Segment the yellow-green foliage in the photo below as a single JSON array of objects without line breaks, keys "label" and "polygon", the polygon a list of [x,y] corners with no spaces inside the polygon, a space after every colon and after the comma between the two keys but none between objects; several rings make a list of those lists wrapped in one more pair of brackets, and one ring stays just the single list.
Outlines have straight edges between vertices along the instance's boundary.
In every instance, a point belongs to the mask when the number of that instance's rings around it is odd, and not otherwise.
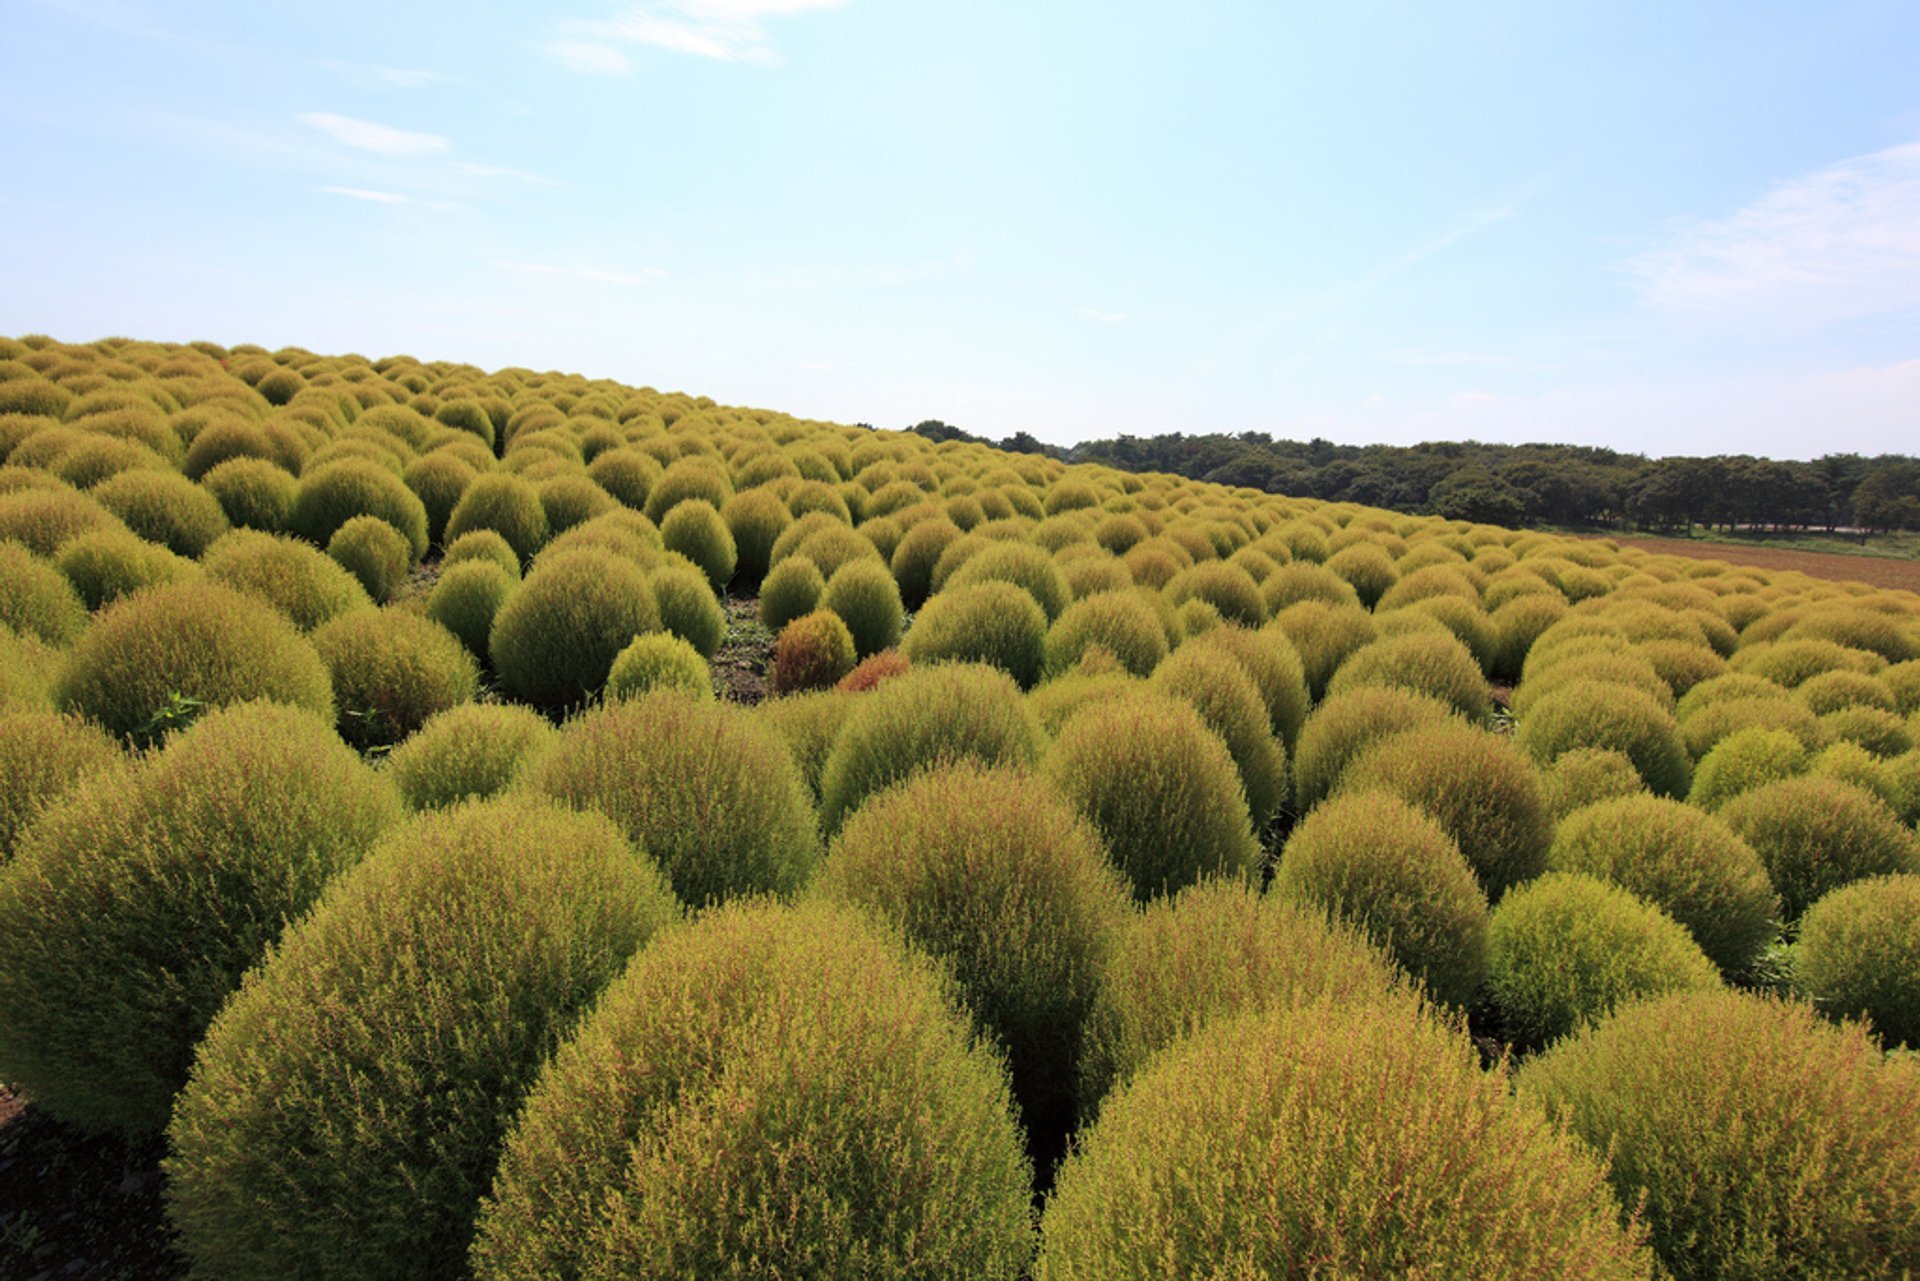
[{"label": "yellow-green foliage", "polygon": [[1305,600],[1277,612],[1271,626],[1286,636],[1300,657],[1311,697],[1316,701],[1324,695],[1329,680],[1350,654],[1377,639],[1379,632],[1371,616],[1356,604],[1340,605],[1317,600]]},{"label": "yellow-green foliage", "polygon": [[1258,585],[1243,568],[1218,561],[1204,561],[1176,575],[1166,586],[1166,593],[1173,602],[1181,605],[1197,600],[1210,605],[1223,620],[1250,628],[1260,627],[1267,621],[1268,611]]},{"label": "yellow-green foliage", "polygon": [[1291,902],[1329,913],[1359,926],[1438,1001],[1465,1007],[1478,991],[1486,966],[1488,904],[1458,846],[1434,820],[1386,791],[1344,793],[1315,808],[1289,835],[1276,871],[1271,892]]},{"label": "yellow-green foliage", "polygon": [[1745,972],[1773,936],[1780,906],[1765,866],[1753,848],[1715,815],[1669,799],[1640,794],[1601,802],[1572,813],[1560,822],[1547,862],[1554,870],[1586,872],[1619,885],[1658,906],[1689,929],[1708,957],[1730,975]]},{"label": "yellow-green foliage", "polygon": [[118,744],[100,729],[80,719],[44,710],[0,710],[0,868],[10,859],[15,846],[40,811],[85,778],[123,764],[126,759]]},{"label": "yellow-green foliage", "polygon": [[86,628],[88,607],[61,569],[15,543],[0,542],[0,624],[24,635],[33,636],[53,646],[67,646]]},{"label": "yellow-green foliage", "polygon": [[1855,705],[1827,713],[1817,718],[1819,739],[1826,743],[1845,742],[1858,744],[1877,757],[1897,756],[1913,748],[1914,741],[1900,715],[1878,707]]},{"label": "yellow-green foliage", "polygon": [[1744,645],[1733,657],[1731,665],[1735,671],[1756,675],[1789,689],[1794,689],[1813,677],[1834,670],[1849,670],[1871,675],[1887,666],[1885,658],[1869,651],[1854,649],[1826,640],[1798,640]]},{"label": "yellow-green foliage", "polygon": [[1256,830],[1264,828],[1287,800],[1289,781],[1284,747],[1273,734],[1269,717],[1252,678],[1233,655],[1217,648],[1190,646],[1182,646],[1157,668],[1150,684],[1155,691],[1187,701],[1226,745],[1235,762]]},{"label": "yellow-green foliage", "polygon": [[1601,748],[1576,748],[1561,755],[1539,774],[1550,814],[1555,824],[1577,810],[1602,801],[1644,792],[1646,786],[1631,758],[1623,752]]},{"label": "yellow-green foliage", "polygon": [[463,458],[453,453],[436,451],[411,462],[402,473],[403,482],[420,498],[428,518],[429,542],[440,544],[446,542],[445,531],[451,514],[469,486],[481,475],[481,471]]},{"label": "yellow-green foliage", "polygon": [[550,1054],[647,939],[673,921],[678,911],[659,874],[606,820],[518,797],[419,816],[388,834],[358,868],[340,880],[248,980],[210,1028],[169,1127],[167,1206],[184,1251],[202,1273],[239,1279],[318,1275],[364,1278],[462,1277],[471,1228],[513,1117]]},{"label": "yellow-green foliage", "polygon": [[0,875],[0,1010],[0,1077],[27,1090],[48,1111],[88,1130],[151,1133],[163,1128],[203,1030],[242,976],[288,923],[302,914],[332,876],[354,863],[401,811],[396,793],[336,738],[328,724],[305,711],[256,702],[215,712],[139,763],[86,777],[42,813]]},{"label": "yellow-green foliage", "polygon": [[751,714],[771,731],[787,748],[817,803],[826,761],[843,722],[855,706],[858,696],[835,688],[768,699],[754,706]]},{"label": "yellow-green foliage", "polygon": [[1795,956],[1795,981],[1822,1009],[1833,1017],[1866,1018],[1888,1046],[1920,1047],[1920,874],[1898,874],[1859,880],[1828,893],[1810,907],[1802,920]]},{"label": "yellow-green foliage", "polygon": [[207,490],[173,471],[141,470],[121,473],[93,488],[91,496],[138,535],[187,557],[198,557],[217,538],[228,530],[229,522],[219,501]]},{"label": "yellow-green foliage", "polygon": [[1037,683],[1044,665],[1048,615],[1026,590],[1010,582],[990,580],[945,587],[927,602],[909,627],[902,650],[916,664],[951,662],[987,664],[1007,673],[1024,689]]},{"label": "yellow-green foliage", "polygon": [[521,560],[502,534],[490,529],[472,530],[449,542],[439,564],[443,573],[468,560],[484,560],[497,566],[512,581],[518,582],[521,577]]},{"label": "yellow-green foliage", "polygon": [[289,528],[315,544],[324,547],[339,527],[356,515],[373,515],[385,520],[408,539],[413,560],[424,555],[428,547],[427,513],[422,502],[395,473],[365,459],[345,458],[310,469],[301,476]]},{"label": "yellow-green foliage", "polygon": [[819,606],[839,616],[850,632],[858,655],[862,658],[899,645],[904,624],[904,611],[899,588],[891,573],[883,563],[865,558],[844,563],[833,574],[819,600]]},{"label": "yellow-green foliage", "polygon": [[515,589],[516,580],[491,560],[473,559],[446,566],[438,577],[425,605],[426,616],[455,636],[476,659],[486,660],[492,626],[501,606]]},{"label": "yellow-green foliage", "polygon": [[557,733],[544,716],[518,705],[466,703],[433,716],[386,757],[385,770],[413,810],[446,808],[466,800],[489,798],[505,790],[517,772],[553,745]]},{"label": "yellow-green foliage", "polygon": [[1507,738],[1463,723],[1449,721],[1380,739],[1361,753],[1339,778],[1337,791],[1388,791],[1432,816],[1457,843],[1489,899],[1496,902],[1511,887],[1532,879],[1543,870],[1552,836],[1552,824],[1540,778],[1530,763]]},{"label": "yellow-green foliage", "polygon": [[554,747],[521,772],[527,788],[581,809],[598,810],[618,823],[637,848],[646,851],[661,867],[684,903],[694,906],[737,895],[757,893],[789,894],[805,882],[817,861],[819,843],[813,806],[798,770],[782,742],[741,708],[660,688],[636,700],[619,702],[586,712],[567,725]]},{"label": "yellow-green foliage", "polygon": [[1217,1024],[1155,1059],[1114,1095],[1061,1173],[1043,1219],[1038,1281],[1163,1277],[1406,1276],[1644,1278],[1650,1269],[1636,1233],[1622,1226],[1598,1156],[1549,1125],[1536,1106],[1510,1097],[1503,1072],[1486,1072],[1465,1033],[1449,1021],[1404,1006],[1319,1004],[1259,1012]]},{"label": "yellow-green foliage", "polygon": [[1325,568],[1352,584],[1359,596],[1361,603],[1371,609],[1385,592],[1398,581],[1399,573],[1390,554],[1378,543],[1362,540],[1349,543],[1325,560]]},{"label": "yellow-green foliage", "polygon": [[123,530],[100,530],[73,538],[62,547],[56,562],[88,609],[96,609],[144,587],[182,581],[197,577],[201,571],[197,563]]},{"label": "yellow-green foliage", "polygon": [[716,508],[705,500],[692,500],[679,503],[669,511],[659,524],[665,549],[686,555],[703,572],[714,590],[721,590],[732,577],[738,559],[736,547],[729,527]]},{"label": "yellow-green foliage", "polygon": [[1862,878],[1893,873],[1920,872],[1920,840],[1882,801],[1867,792],[1833,778],[1808,776],[1768,783],[1733,799],[1720,810],[1720,818],[1756,851],[1780,895],[1786,920],[1792,920],[1828,892]]},{"label": "yellow-green foliage", "polygon": [[638,635],[660,629],[659,612],[643,571],[631,561],[607,550],[585,548],[560,552],[542,560],[500,606],[493,621],[488,648],[493,667],[509,687],[526,700],[548,709],[576,706],[600,692],[615,656]]},{"label": "yellow-green foliage", "polygon": [[330,723],[335,712],[327,669],[317,653],[286,619],[266,604],[213,582],[192,582],[145,589],[104,609],[74,647],[59,680],[58,697],[62,706],[85,715],[113,733],[145,742],[167,727],[161,718],[185,699],[196,705],[224,705],[264,698],[311,710]]},{"label": "yellow-green foliage", "polygon": [[685,457],[672,462],[649,488],[644,511],[649,519],[659,525],[672,509],[684,501],[705,501],[717,511],[732,497],[733,489],[723,466],[708,457]]},{"label": "yellow-green foliage", "polygon": [[289,529],[298,492],[298,481],[279,465],[264,459],[243,457],[230,459],[214,467],[201,478],[201,486],[214,496],[232,526],[276,533]]},{"label": "yellow-green foliage", "polygon": [[1566,615],[1567,607],[1563,598],[1548,588],[1544,594],[1517,596],[1494,607],[1489,619],[1495,638],[1494,659],[1490,674],[1511,681],[1519,678],[1530,649],[1539,636]]},{"label": "yellow-green foliage", "polygon": [[1487,994],[1500,1012],[1510,1039],[1524,1045],[1548,1044],[1629,1001],[1681,991],[1719,987],[1721,976],[1684,926],[1652,904],[1619,887],[1584,873],[1554,871],[1512,891],[1495,908],[1490,919]]},{"label": "yellow-green foliage", "polygon": [[395,608],[356,610],[326,624],[314,632],[311,641],[330,671],[340,733],[346,741],[363,749],[391,745],[408,737],[432,716],[473,699],[477,690],[478,672],[474,659],[451,632],[425,616]]},{"label": "yellow-green foliage", "polygon": [[1650,696],[1629,687],[1579,679],[1543,698],[1520,722],[1515,741],[1539,763],[1547,767],[1565,753],[1580,748],[1603,748],[1627,754],[1650,789],[1663,796],[1685,796],[1691,777],[1691,762],[1673,713]]},{"label": "yellow-green foliage", "polygon": [[1778,689],[1768,696],[1720,698],[1691,710],[1680,723],[1686,749],[1698,761],[1727,737],[1746,729],[1775,729],[1791,733],[1810,749],[1820,746],[1822,737],[1817,718],[1809,709]]},{"label": "yellow-green foliage", "polygon": [[1156,614],[1141,595],[1131,591],[1102,591],[1078,600],[1066,608],[1047,631],[1044,644],[1044,671],[1055,677],[1073,667],[1091,647],[1099,646],[1117,659],[1126,670],[1136,676],[1146,677],[1167,655],[1169,648],[1165,632]]},{"label": "yellow-green foliage", "polygon": [[975,761],[985,765],[1032,766],[1039,758],[1042,735],[1036,719],[1015,684],[1006,674],[984,665],[954,663],[914,669],[859,697],[837,736],[821,777],[821,827],[831,835],[867,798],[921,770],[938,764]]},{"label": "yellow-green foliage", "polygon": [[544,1276],[681,1276],[961,1277],[1011,1280],[1024,1274],[1033,1250],[1027,1167],[998,1057],[968,1036],[968,1022],[937,967],[856,912],[823,902],[791,909],[758,904],[726,907],[657,939],[639,956],[542,1076],[509,1138],[477,1232],[471,1263],[481,1281]]},{"label": "yellow-green foliage", "polygon": [[1298,813],[1308,811],[1336,787],[1343,772],[1367,747],[1396,733],[1446,722],[1453,714],[1444,703],[1413,691],[1391,686],[1362,686],[1327,699],[1314,709],[1302,728],[1294,764],[1293,804]]},{"label": "yellow-green foliage", "polygon": [[86,494],[64,489],[22,489],[0,494],[0,541],[16,541],[40,556],[54,556],[66,542],[82,534],[96,530],[125,528],[119,519]]},{"label": "yellow-green foliage", "polygon": [[659,612],[661,625],[665,630],[686,641],[706,659],[718,651],[727,631],[726,615],[703,572],[676,555],[649,574],[647,581]]},{"label": "yellow-green foliage", "polygon": [[1798,775],[1806,770],[1809,758],[1801,740],[1787,731],[1756,726],[1734,731],[1721,740],[1698,762],[1687,798],[1690,804],[1715,812],[1737,796],[1765,784]]},{"label": "yellow-green foliage", "polygon": [[1414,633],[1378,640],[1356,650],[1341,663],[1325,689],[1329,698],[1362,686],[1397,686],[1438,699],[1473,721],[1484,720],[1490,707],[1485,677],[1466,647],[1452,636],[1438,633]]},{"label": "yellow-green foliage", "polygon": [[516,475],[502,471],[483,474],[468,486],[448,517],[443,536],[450,544],[475,531],[489,530],[502,536],[523,565],[548,542],[551,531],[546,513],[535,487]]},{"label": "yellow-green foliage", "polygon": [[0,625],[0,711],[29,710],[51,710],[53,705],[53,682],[63,658],[56,651],[50,651],[37,638],[21,636],[5,625]]},{"label": "yellow-green foliage", "polygon": [[371,606],[371,599],[352,573],[312,546],[291,537],[238,529],[216,541],[200,562],[209,579],[269,603],[302,631],[309,631],[344,613]]},{"label": "yellow-green foliage", "polygon": [[1207,880],[1148,903],[1120,938],[1107,963],[1087,1023],[1078,1081],[1082,1117],[1089,1120],[1113,1087],[1126,1081],[1159,1051],[1216,1020],[1242,1013],[1317,1001],[1383,1003],[1405,991],[1391,959],[1352,926],[1335,923],[1273,895],[1262,895],[1242,880]]},{"label": "yellow-green foliage", "polygon": [[787,624],[776,639],[770,673],[772,690],[777,695],[832,687],[852,671],[858,661],[852,633],[838,615],[828,610],[818,609]]},{"label": "yellow-green foliage", "polygon": [[734,577],[747,584],[755,584],[763,579],[770,565],[773,544],[792,521],[791,513],[779,499],[764,488],[736,493],[720,510],[735,544],[737,560]]},{"label": "yellow-green foliage", "polygon": [[1517,1076],[1521,1096],[1536,1098],[1594,1149],[1610,1153],[1609,1176],[1624,1204],[1638,1205],[1661,1260],[1675,1277],[1900,1277],[1910,1274],[1920,1253],[1920,1129],[1910,1122],[1920,1104],[1920,1062],[1883,1058],[1862,1027],[1825,1026],[1809,1006],[1724,991],[1680,994],[1633,1005],[1530,1062]]},{"label": "yellow-green foliage", "polygon": [[644,510],[652,487],[664,473],[664,466],[656,459],[638,448],[622,447],[605,451],[594,458],[588,467],[588,475],[617,501],[632,510]]},{"label": "yellow-green foliage", "polygon": [[1279,738],[1288,753],[1294,751],[1310,705],[1303,665],[1297,652],[1283,634],[1271,628],[1253,632],[1236,626],[1220,627],[1190,641],[1189,646],[1199,652],[1222,651],[1234,658],[1251,678],[1269,716],[1271,732]]},{"label": "yellow-green foliage", "polygon": [[1071,601],[1071,591],[1059,566],[1044,549],[1033,543],[1003,539],[991,543],[973,555],[940,586],[942,595],[963,587],[996,582],[1008,583],[1023,589],[1040,606],[1047,622],[1057,618]]},{"label": "yellow-green foliage", "polygon": [[807,558],[795,556],[780,561],[766,576],[761,585],[759,612],[761,624],[777,632],[794,620],[816,610],[825,589],[825,580],[817,566]]},{"label": "yellow-green foliage", "polygon": [[1069,1104],[1085,1019],[1110,950],[1131,913],[1130,890],[1107,858],[1098,835],[1057,792],[1026,772],[967,763],[928,770],[873,798],[844,823],[810,889],[824,898],[865,908],[893,922],[921,950],[950,964],[968,1006],[1008,1054],[1015,1094],[1030,1121]]},{"label": "yellow-green foliage", "polygon": [[656,688],[674,688],[699,699],[711,699],[715,697],[710,670],[701,653],[681,637],[668,633],[652,633],[637,638],[616,656],[609,674],[604,696],[610,700],[636,698]]},{"label": "yellow-green foliage", "polygon": [[537,492],[551,532],[557,534],[616,508],[618,503],[587,476],[575,474],[555,475],[541,482]]}]

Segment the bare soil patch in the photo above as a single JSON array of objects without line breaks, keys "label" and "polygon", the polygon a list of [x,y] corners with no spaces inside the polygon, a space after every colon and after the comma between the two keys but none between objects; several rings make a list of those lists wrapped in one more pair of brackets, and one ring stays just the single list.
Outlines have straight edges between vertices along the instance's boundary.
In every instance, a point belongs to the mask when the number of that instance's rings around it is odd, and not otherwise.
[{"label": "bare soil patch", "polygon": [[1803,551],[1728,543],[1714,543],[1691,540],[1630,537],[1613,539],[1623,547],[1637,547],[1656,554],[1683,556],[1769,570],[1790,570],[1830,581],[1856,581],[1882,588],[1920,592],[1920,560]]}]

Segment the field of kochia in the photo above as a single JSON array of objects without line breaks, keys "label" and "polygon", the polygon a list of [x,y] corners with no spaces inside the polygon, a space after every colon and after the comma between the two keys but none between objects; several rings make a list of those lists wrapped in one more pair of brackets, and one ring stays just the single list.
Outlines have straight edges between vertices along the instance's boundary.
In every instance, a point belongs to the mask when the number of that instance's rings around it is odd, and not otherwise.
[{"label": "field of kochia", "polygon": [[1920,1268],[1920,601],[1917,596],[1563,538],[1319,502],[819,422],[555,373],[233,346],[0,339],[0,1082],[82,1131],[165,1138],[166,1213],[193,1273],[211,1278],[967,1277],[1904,1277]]}]

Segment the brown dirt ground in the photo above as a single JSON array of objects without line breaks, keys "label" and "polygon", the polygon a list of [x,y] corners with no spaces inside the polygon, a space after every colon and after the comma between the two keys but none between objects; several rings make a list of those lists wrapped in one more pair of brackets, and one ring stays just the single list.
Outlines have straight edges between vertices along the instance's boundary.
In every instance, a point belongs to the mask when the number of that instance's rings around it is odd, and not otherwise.
[{"label": "brown dirt ground", "polygon": [[1623,547],[1636,547],[1660,555],[1677,555],[1769,570],[1789,570],[1832,581],[1856,581],[1883,588],[1920,592],[1920,560],[1803,551],[1772,547],[1684,540],[1630,537],[1613,539]]}]

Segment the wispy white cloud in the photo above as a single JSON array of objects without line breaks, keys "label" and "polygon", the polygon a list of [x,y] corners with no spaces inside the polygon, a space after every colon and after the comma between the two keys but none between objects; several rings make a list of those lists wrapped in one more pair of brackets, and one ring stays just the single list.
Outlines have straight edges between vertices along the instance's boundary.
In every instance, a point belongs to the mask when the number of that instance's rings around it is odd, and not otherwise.
[{"label": "wispy white cloud", "polygon": [[1920,305],[1920,145],[1919,141],[1846,160],[1776,186],[1765,196],[1728,217],[1681,226],[1667,245],[1628,261],[1624,268],[1637,281],[1646,303],[1670,311],[1737,317],[1748,322],[1810,327],[1864,318]]},{"label": "wispy white cloud", "polygon": [[382,88],[415,89],[448,82],[449,77],[437,71],[414,68],[398,68],[375,64],[351,62],[334,59],[322,59],[315,62],[318,67],[340,76],[359,88]]},{"label": "wispy white cloud", "polygon": [[1126,312],[1105,310],[1088,307],[1079,308],[1079,314],[1085,318],[1105,324],[1116,324],[1125,321],[1130,318],[1130,313]]},{"label": "wispy white cloud", "polygon": [[667,274],[663,269],[644,267],[634,270],[612,270],[596,268],[567,266],[523,261],[503,261],[496,264],[500,269],[521,274],[559,278],[586,283],[623,285],[628,286],[648,284],[666,278]]},{"label": "wispy white cloud", "polygon": [[723,61],[771,64],[780,61],[767,20],[842,8],[846,0],[647,0],[627,7],[609,19],[567,22],[561,29],[561,37],[542,46],[549,55],[575,70],[604,74],[625,74],[629,64],[619,45],[636,45]]},{"label": "wispy white cloud", "polygon": [[455,169],[466,175],[479,178],[509,180],[535,186],[558,187],[566,185],[559,180],[533,172],[502,166],[469,162],[456,162]]},{"label": "wispy white cloud", "polygon": [[445,153],[451,149],[450,140],[440,135],[405,130],[331,113],[311,112],[297,115],[298,122],[322,133],[341,145],[392,158],[416,158]]},{"label": "wispy white cloud", "polygon": [[317,189],[324,193],[341,196],[367,202],[391,205],[410,205],[416,203],[412,198],[402,194],[379,190],[338,186],[325,186]]}]

